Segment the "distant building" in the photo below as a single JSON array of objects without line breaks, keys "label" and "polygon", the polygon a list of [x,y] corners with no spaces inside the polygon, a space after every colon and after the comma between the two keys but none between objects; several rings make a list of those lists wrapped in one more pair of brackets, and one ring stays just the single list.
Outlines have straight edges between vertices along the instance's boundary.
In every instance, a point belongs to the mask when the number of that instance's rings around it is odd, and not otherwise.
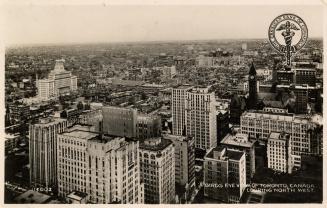
[{"label": "distant building", "polygon": [[242,43],[242,47],[241,45],[242,50],[247,50],[247,43]]},{"label": "distant building", "polygon": [[308,69],[299,68],[295,69],[295,83],[300,85],[305,84],[315,87],[316,85],[316,70],[314,69]]},{"label": "distant building", "polygon": [[40,122],[36,124],[30,125],[29,130],[29,152],[30,174],[30,180],[32,187],[40,187],[44,188],[50,192],[57,188],[57,141],[57,137],[58,133],[62,133],[66,130],[68,123],[66,119],[52,118],[46,118],[40,120]]},{"label": "distant building", "polygon": [[[239,203],[244,191],[246,187],[246,159],[244,151],[231,150],[221,147],[215,147],[208,152],[204,158],[204,196],[215,199],[225,203]],[[225,184],[231,185],[231,187],[226,187]]]},{"label": "distant building", "polygon": [[54,70],[50,71],[50,72],[47,79],[39,80],[37,80],[38,95],[40,99],[45,100],[56,97],[60,96],[60,95],[69,93],[72,91],[76,91],[77,89],[77,77],[72,75],[71,72],[64,69],[64,60],[56,60]]},{"label": "distant building", "polygon": [[56,96],[56,92],[54,82],[54,80],[46,79],[42,79],[44,80],[38,80],[38,97],[42,100],[46,100],[50,98],[52,98]]},{"label": "distant building", "polygon": [[190,189],[194,188],[195,184],[195,141],[193,137],[190,137],[174,135],[165,134],[162,138],[168,139],[173,142],[175,149],[175,182],[180,185],[185,187],[186,183]]},{"label": "distant building", "polygon": [[247,134],[244,134],[238,133],[234,135],[229,134],[222,140],[220,145],[229,149],[239,150],[244,152],[246,156],[246,180],[247,184],[249,184],[255,172],[255,142],[254,140],[250,140]]},{"label": "distant building", "polygon": [[175,198],[175,151],[173,143],[170,140],[159,137],[157,138],[152,138],[146,140],[140,144],[140,155],[141,171],[142,179],[144,183],[144,202],[147,204],[166,204],[174,202]]},{"label": "distant building", "polygon": [[289,85],[294,83],[294,71],[289,70],[289,71],[284,70],[281,70],[277,71],[277,83],[280,85]]},{"label": "distant building", "polygon": [[252,64],[249,71],[249,81],[248,79],[249,85],[249,91],[248,104],[248,108],[251,109],[256,109],[257,107],[258,97],[257,90],[258,92],[257,86],[256,69],[254,67],[253,62]]},{"label": "distant building", "polygon": [[103,127],[102,129],[105,134],[124,137],[130,137],[128,138],[136,137],[137,112],[137,109],[118,107],[110,106],[106,106],[102,108],[103,118]]},{"label": "distant building", "polygon": [[212,67],[213,65],[213,57],[201,55],[199,56],[198,56],[196,60],[197,64],[197,66],[202,67]]},{"label": "distant building", "polygon": [[149,138],[157,137],[161,136],[162,128],[161,118],[158,116],[154,115],[138,114],[137,116],[136,133],[136,137],[139,139],[143,140]]}]

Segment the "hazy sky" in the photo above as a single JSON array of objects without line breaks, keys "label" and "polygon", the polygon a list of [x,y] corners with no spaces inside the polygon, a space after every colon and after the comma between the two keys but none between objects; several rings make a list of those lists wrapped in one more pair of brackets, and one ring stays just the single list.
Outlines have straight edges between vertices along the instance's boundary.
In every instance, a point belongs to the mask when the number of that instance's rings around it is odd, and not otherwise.
[{"label": "hazy sky", "polygon": [[273,19],[279,15],[285,13],[293,13],[299,15],[307,24],[309,31],[309,37],[323,37],[323,8],[319,6],[202,6],[103,6],[83,6],[79,5],[63,6],[51,5],[53,6],[7,6],[4,11],[5,20],[5,44],[10,45],[14,44],[55,43],[98,42],[139,41],[170,40],[190,40],[213,39],[248,38],[267,38],[268,27]]}]

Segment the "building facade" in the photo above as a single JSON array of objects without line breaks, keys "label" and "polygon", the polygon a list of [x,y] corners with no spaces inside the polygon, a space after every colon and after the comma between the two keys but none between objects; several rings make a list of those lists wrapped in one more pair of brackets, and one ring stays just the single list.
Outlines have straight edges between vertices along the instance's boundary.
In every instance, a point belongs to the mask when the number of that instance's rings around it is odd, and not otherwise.
[{"label": "building facade", "polygon": [[173,144],[170,140],[159,137],[146,140],[140,144],[140,155],[141,171],[142,179],[144,183],[144,202],[147,204],[166,204],[174,202],[175,198],[175,149]]},{"label": "building facade", "polygon": [[195,144],[196,148],[208,150],[217,145],[217,125],[216,114],[215,97],[214,92],[209,92],[209,87],[205,88],[195,88],[191,91],[186,94],[185,114],[186,126],[186,135],[193,136],[195,139]]},{"label": "building facade", "polygon": [[254,140],[250,140],[248,135],[246,134],[245,134],[238,133],[234,135],[228,134],[221,142],[221,146],[231,149],[242,151],[245,153],[246,159],[246,182],[249,184],[255,172],[255,142]]},{"label": "building facade", "polygon": [[77,191],[87,194],[86,201],[90,203],[104,204],[113,203],[133,204],[138,203],[144,203],[143,185],[140,178],[139,147],[138,141],[119,137],[113,137],[105,135],[101,135],[89,131],[80,127],[75,127],[62,134],[59,136],[58,153],[59,195],[65,197],[73,191]]},{"label": "building facade", "polygon": [[275,132],[272,132],[269,137],[268,139],[267,146],[267,150],[268,168],[272,169],[279,172],[290,173],[292,173],[293,169],[293,167],[298,168],[301,166],[301,160],[300,156],[296,156],[291,154],[290,137],[290,135],[283,132],[279,133]]},{"label": "building facade", "polygon": [[183,136],[174,135],[168,134],[163,135],[164,139],[168,139],[173,142],[175,149],[175,183],[185,187],[187,183],[189,188],[193,188],[195,185],[195,141],[193,137],[187,136],[189,137]]},{"label": "building facade", "polygon": [[141,140],[143,140],[149,138],[157,137],[161,135],[162,127],[161,121],[161,117],[154,115],[150,115],[140,114],[138,115],[137,116],[136,136],[136,137]]},{"label": "building facade", "polygon": [[185,135],[186,131],[185,109],[185,105],[187,96],[187,92],[193,88],[190,86],[180,86],[172,89],[172,97],[171,102],[172,108],[171,106],[172,112],[172,131],[174,135]]},{"label": "building facade", "polygon": [[277,113],[273,112],[269,109],[264,108],[264,110],[260,111],[247,111],[242,114],[241,119],[241,133],[246,134],[253,138],[267,140],[271,132],[284,132],[289,134],[290,136],[291,153],[294,155],[299,155],[303,154],[312,155],[317,155],[316,149],[311,148],[311,143],[318,143],[315,141],[321,141],[320,137],[315,137],[308,133],[310,131],[319,127],[319,124],[308,117],[298,116],[288,113]]},{"label": "building facade", "polygon": [[41,119],[39,123],[30,125],[29,130],[29,152],[30,174],[30,181],[32,186],[38,188],[42,187],[50,192],[57,188],[57,137],[58,133],[63,133],[66,129],[68,124],[67,120],[63,119],[55,118],[47,118],[45,119]]},{"label": "building facade", "polygon": [[99,136],[98,134],[89,131],[88,127],[84,127],[78,125],[68,129],[64,132],[58,135],[57,152],[57,156],[58,164],[57,162],[58,178],[58,193],[60,197],[65,197],[69,194],[74,191],[82,192],[83,193],[87,193],[86,186],[86,181],[89,174],[88,170],[87,149],[87,143],[89,139],[95,138]]},{"label": "building facade", "polygon": [[102,108],[103,118],[103,126],[102,131],[106,134],[123,137],[130,137],[128,138],[136,137],[137,112],[137,109],[119,107],[111,106],[106,106]]},{"label": "building facade", "polygon": [[56,60],[55,67],[54,65],[54,70],[50,71],[50,72],[47,79],[37,80],[38,96],[41,99],[48,99],[57,97],[61,95],[69,93],[72,91],[76,91],[77,89],[77,77],[71,75],[73,74],[69,71],[65,70],[64,65],[64,60]]},{"label": "building facade", "polygon": [[[239,203],[244,191],[246,187],[246,162],[245,153],[242,151],[232,150],[222,147],[215,147],[208,152],[204,158],[204,196],[218,200],[225,203]],[[230,187],[225,186],[225,184],[230,184]]]}]

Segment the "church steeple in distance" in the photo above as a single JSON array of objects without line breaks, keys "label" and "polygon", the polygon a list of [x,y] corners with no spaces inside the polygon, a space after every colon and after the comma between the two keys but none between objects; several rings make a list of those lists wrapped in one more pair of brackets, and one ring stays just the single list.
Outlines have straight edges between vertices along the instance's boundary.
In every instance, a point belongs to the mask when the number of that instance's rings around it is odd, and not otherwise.
[{"label": "church steeple in distance", "polygon": [[250,67],[249,74],[248,84],[249,88],[248,106],[248,109],[256,109],[257,103],[257,83],[256,74],[256,70],[254,66],[253,61]]}]

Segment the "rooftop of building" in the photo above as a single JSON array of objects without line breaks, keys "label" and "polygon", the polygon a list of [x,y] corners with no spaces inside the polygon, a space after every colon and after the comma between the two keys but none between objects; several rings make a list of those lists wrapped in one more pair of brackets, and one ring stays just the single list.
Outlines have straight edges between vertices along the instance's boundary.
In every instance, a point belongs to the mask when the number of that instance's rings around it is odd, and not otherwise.
[{"label": "rooftop of building", "polygon": [[184,89],[185,90],[190,89],[193,87],[190,85],[180,85],[172,89]]},{"label": "rooftop of building", "polygon": [[316,89],[316,87],[307,85],[308,84],[300,84],[302,85],[297,84],[285,85],[282,84],[280,85],[275,86],[278,88],[286,88],[301,89]]},{"label": "rooftop of building", "polygon": [[310,118],[300,117],[294,116],[294,114],[277,113],[273,113],[260,111],[245,111],[242,115],[243,118],[263,119],[268,119],[275,120],[292,122],[305,124],[309,122],[310,120]]},{"label": "rooftop of building", "polygon": [[67,129],[69,130],[59,135],[73,137],[86,140],[92,139],[99,136],[100,135],[94,132],[91,132],[86,129],[79,128],[75,127],[72,128],[74,129]]},{"label": "rooftop of building", "polygon": [[169,146],[171,143],[172,145],[172,141],[169,140],[161,137],[158,137],[154,138],[150,138],[145,140],[141,143],[140,144],[140,148],[143,149],[153,151],[159,151],[163,150]]},{"label": "rooftop of building", "polygon": [[268,139],[283,140],[287,140],[289,138],[289,134],[288,134],[284,132],[271,132]]},{"label": "rooftop of building", "polygon": [[180,142],[192,140],[194,138],[190,136],[175,135],[171,134],[165,134],[162,136],[166,139],[180,141]]},{"label": "rooftop of building", "polygon": [[40,125],[44,126],[56,124],[66,121],[68,120],[56,117],[47,117],[45,118],[41,118],[39,119],[39,123],[34,124],[36,125]]},{"label": "rooftop of building", "polygon": [[213,148],[207,153],[205,157],[208,158],[219,160],[225,160],[229,159],[233,160],[237,160],[237,161],[241,159],[244,154],[244,152],[243,151],[239,151],[225,148],[225,147],[218,146]]},{"label": "rooftop of building", "polygon": [[316,72],[316,70],[312,68],[295,68],[296,71],[309,71]]},{"label": "rooftop of building", "polygon": [[77,191],[75,191],[71,193],[66,197],[69,198],[76,200],[81,200],[85,198],[88,194],[83,192]]},{"label": "rooftop of building", "polygon": [[238,133],[234,135],[228,134],[222,139],[221,144],[232,145],[234,146],[249,147],[249,148],[253,146],[255,142],[255,141],[249,139],[249,136],[246,134],[245,134]]},{"label": "rooftop of building", "polygon": [[14,201],[20,204],[43,204],[47,202],[51,197],[48,195],[31,190],[28,190],[15,198]]}]

